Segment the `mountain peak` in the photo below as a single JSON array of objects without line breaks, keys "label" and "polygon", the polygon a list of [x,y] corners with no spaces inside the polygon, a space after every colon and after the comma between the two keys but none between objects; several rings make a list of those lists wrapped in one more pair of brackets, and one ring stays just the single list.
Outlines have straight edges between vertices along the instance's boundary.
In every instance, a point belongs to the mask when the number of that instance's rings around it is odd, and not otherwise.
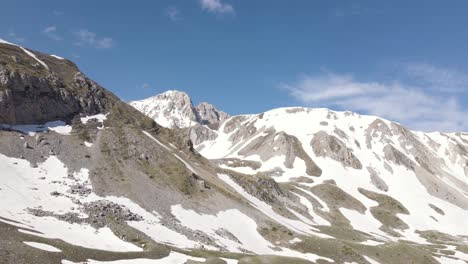
[{"label": "mountain peak", "polygon": [[202,125],[214,124],[227,119],[229,115],[216,109],[214,105],[204,102],[201,103],[197,106],[194,105],[190,97],[186,92],[175,90],[170,90],[143,100],[130,102],[130,105],[153,119],[161,125],[170,128],[184,128],[199,124]]}]

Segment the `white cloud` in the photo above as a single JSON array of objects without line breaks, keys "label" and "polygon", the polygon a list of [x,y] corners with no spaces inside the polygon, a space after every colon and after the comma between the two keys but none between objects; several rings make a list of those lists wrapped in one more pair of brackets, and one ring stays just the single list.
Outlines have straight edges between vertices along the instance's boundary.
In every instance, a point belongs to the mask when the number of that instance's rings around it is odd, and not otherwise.
[{"label": "white cloud", "polygon": [[457,92],[464,91],[468,90],[468,79],[466,75],[457,70],[453,69],[449,69],[437,66],[432,64],[422,63],[410,63],[405,65],[404,69],[406,74],[420,82],[422,84],[439,91],[444,91]]},{"label": "white cloud", "polygon": [[86,29],[82,29],[74,33],[76,34],[77,40],[76,45],[81,46],[87,45],[93,47],[103,49],[107,49],[111,48],[114,44],[113,39],[108,37],[98,37],[97,34]]},{"label": "white cloud", "polygon": [[142,87],[140,88],[147,89],[151,86],[147,83],[144,83],[140,86]]},{"label": "white cloud", "polygon": [[165,14],[170,20],[175,21],[180,20],[181,16],[180,10],[177,7],[171,6],[167,8],[166,7]]},{"label": "white cloud", "polygon": [[200,0],[200,2],[202,9],[207,11],[210,12],[219,14],[230,13],[234,13],[234,9],[232,5],[220,2],[222,1],[220,0]]},{"label": "white cloud", "polygon": [[57,34],[57,30],[56,26],[51,26],[47,27],[41,32],[51,39],[58,41],[63,39],[62,38]]},{"label": "white cloud", "polygon": [[337,107],[344,110],[349,110],[374,115],[399,122],[413,129],[425,131],[468,131],[468,110],[462,107],[456,97],[450,93],[439,94],[417,86],[408,85],[397,81],[391,83],[371,82],[362,82],[355,80],[352,76],[329,73],[315,76],[305,76],[295,83],[282,85],[293,97],[309,106],[316,107]]}]

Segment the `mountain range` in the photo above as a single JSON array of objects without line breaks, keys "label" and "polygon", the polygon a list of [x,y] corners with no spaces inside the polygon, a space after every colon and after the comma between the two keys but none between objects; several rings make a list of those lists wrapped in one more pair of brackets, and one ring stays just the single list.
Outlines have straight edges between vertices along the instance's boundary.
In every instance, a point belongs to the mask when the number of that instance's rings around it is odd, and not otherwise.
[{"label": "mountain range", "polygon": [[170,91],[144,100],[126,103],[82,73],[74,63],[60,57],[35,51],[0,40],[0,233],[0,263],[119,263],[372,263],[468,263],[468,133],[427,133],[410,130],[400,124],[377,117],[329,110],[298,107],[280,108],[257,114],[230,116],[207,102],[194,106],[186,92]]}]

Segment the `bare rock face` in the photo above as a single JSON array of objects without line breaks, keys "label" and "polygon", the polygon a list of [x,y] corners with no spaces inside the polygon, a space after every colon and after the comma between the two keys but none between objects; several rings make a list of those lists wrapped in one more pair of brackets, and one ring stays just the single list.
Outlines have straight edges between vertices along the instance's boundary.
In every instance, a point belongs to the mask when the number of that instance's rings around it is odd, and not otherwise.
[{"label": "bare rock face", "polygon": [[224,127],[223,132],[226,133],[230,133],[234,131],[235,129],[240,128],[242,124],[247,118],[246,116],[235,116],[231,118],[224,123]]},{"label": "bare rock face", "polygon": [[366,167],[370,175],[371,181],[372,184],[377,188],[382,191],[387,192],[389,188],[388,189],[388,185],[385,182],[381,177],[379,177],[378,173],[374,168],[367,166],[369,167]]},{"label": "bare rock face", "polygon": [[275,180],[269,177],[256,176],[252,177],[247,177],[234,175],[233,180],[238,184],[244,188],[248,193],[270,204],[276,204],[280,203],[281,197],[287,197],[288,193],[282,190],[281,188]]},{"label": "bare rock face", "polygon": [[328,135],[325,131],[321,131],[316,133],[312,139],[310,144],[312,147],[315,155],[322,157],[329,157],[335,160],[340,162],[343,166],[347,167],[351,167],[355,169],[362,169],[362,164],[352,152],[352,150],[346,146],[344,142],[332,135]]},{"label": "bare rock face", "polygon": [[189,137],[191,141],[192,141],[194,145],[198,145],[202,143],[203,142],[216,139],[217,135],[218,134],[214,131],[205,126],[199,125],[195,125],[189,129]]},{"label": "bare rock face", "polygon": [[368,149],[372,149],[372,140],[375,139],[383,143],[392,143],[392,142],[389,138],[392,134],[390,127],[384,121],[380,119],[377,119],[373,122],[372,122],[366,130],[366,145]]},{"label": "bare rock face", "polygon": [[[61,60],[41,53],[30,51],[48,67],[36,66],[37,61],[18,46],[0,43],[0,123],[13,125],[22,124],[38,124],[56,120],[69,121],[76,115],[80,113],[91,115],[104,112],[118,99],[79,71],[75,64],[66,60]],[[12,57],[17,58],[13,61]]]},{"label": "bare rock face", "polygon": [[391,145],[387,145],[384,147],[384,151],[385,159],[394,163],[398,165],[401,165],[405,167],[410,170],[414,170],[415,169],[415,165],[413,161],[411,160],[404,154]]},{"label": "bare rock face", "polygon": [[255,155],[259,155],[262,160],[268,160],[276,156],[283,155],[286,157],[284,162],[285,168],[293,168],[296,157],[302,159],[306,165],[306,174],[313,176],[321,176],[322,171],[310,157],[304,151],[300,142],[296,137],[283,132],[275,133],[274,129],[271,128],[263,131],[267,135],[258,137],[251,142],[245,147],[239,151],[239,154],[244,156]]},{"label": "bare rock face", "polygon": [[228,114],[217,109],[211,104],[205,102],[201,102],[196,108],[199,116],[199,122],[202,124],[213,124],[221,122],[229,118]]},{"label": "bare rock face", "polygon": [[195,107],[187,93],[179,91],[172,90],[143,100],[130,102],[132,106],[144,114],[148,116],[164,127],[173,128],[185,128],[197,125],[206,125],[215,124],[225,120],[230,116],[223,112],[218,110],[212,105],[204,102]]}]

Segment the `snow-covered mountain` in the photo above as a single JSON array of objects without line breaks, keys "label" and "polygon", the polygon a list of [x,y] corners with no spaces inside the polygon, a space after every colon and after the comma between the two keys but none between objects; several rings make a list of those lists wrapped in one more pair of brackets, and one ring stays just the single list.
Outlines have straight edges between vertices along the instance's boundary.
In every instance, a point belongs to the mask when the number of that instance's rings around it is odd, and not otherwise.
[{"label": "snow-covered mountain", "polygon": [[[380,118],[324,109],[282,108],[259,114],[227,117],[209,105],[193,107],[188,96],[178,92],[168,92],[149,102],[148,118],[87,77],[70,61],[0,41],[0,234],[0,263],[72,264],[77,263],[299,263],[468,263],[468,162],[468,133],[426,133],[411,131],[398,124]],[[187,127],[183,129],[167,129],[156,122],[168,127]]]},{"label": "snow-covered mountain", "polygon": [[[424,232],[436,231],[462,238],[468,231],[468,137],[468,133],[427,133],[411,131],[396,123],[373,116],[366,116],[348,112],[337,112],[326,109],[312,109],[296,107],[275,109],[258,115],[234,116],[222,123],[216,131],[206,127],[192,129],[196,131],[210,130],[200,134],[212,136],[200,140],[197,133],[190,134],[197,150],[207,158],[214,160],[221,168],[249,175],[266,175],[281,183],[296,183],[291,193],[300,198],[303,207],[311,206],[304,195],[308,194],[325,205],[327,213],[312,207],[308,212],[317,219],[323,218],[325,224],[330,225],[341,218],[355,229],[390,240],[401,238],[424,244]],[[331,207],[341,206],[319,186],[340,190],[352,198],[354,205],[348,199],[349,206],[356,210],[340,209],[334,212]],[[386,207],[393,211],[381,216],[381,210]]]},{"label": "snow-covered mountain", "polygon": [[135,101],[128,103],[141,112],[155,120],[159,124],[165,127],[172,128],[184,128],[199,124],[203,125],[214,124],[227,119],[229,115],[216,109],[213,105],[205,102],[200,103],[198,106],[194,106],[189,96],[184,92],[172,90],[149,98],[138,101]]}]

